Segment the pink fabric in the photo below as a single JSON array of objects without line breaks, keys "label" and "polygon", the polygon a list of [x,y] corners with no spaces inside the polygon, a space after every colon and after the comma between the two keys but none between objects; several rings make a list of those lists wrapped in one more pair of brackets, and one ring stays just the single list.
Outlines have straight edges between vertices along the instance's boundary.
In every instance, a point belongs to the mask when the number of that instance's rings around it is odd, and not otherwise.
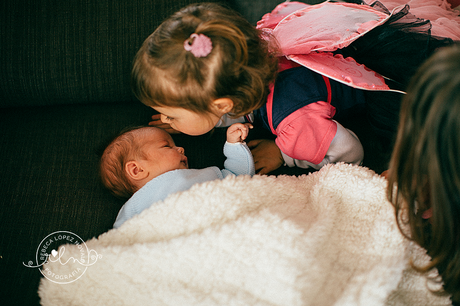
[{"label": "pink fabric", "polygon": [[278,61],[278,70],[279,72],[296,67],[303,66],[285,57],[280,57]]},{"label": "pink fabric", "polygon": [[275,7],[272,12],[266,14],[262,17],[260,21],[257,22],[257,29],[274,29],[277,24],[284,18],[288,15],[300,9],[310,6],[311,5],[299,2],[294,1],[290,2],[284,2]]},{"label": "pink fabric", "polygon": [[368,31],[384,22],[389,16],[364,5],[359,5],[347,3],[330,3],[326,2],[318,5],[312,5],[296,11],[283,19],[273,30],[273,34],[277,41],[283,55],[303,54],[307,54],[313,51],[333,51],[347,46],[353,41]]},{"label": "pink fabric", "polygon": [[350,58],[334,57],[328,53],[311,52],[315,50],[332,51],[346,46],[369,30],[385,21],[389,16],[367,6],[345,3],[325,3],[318,5],[307,5],[296,2],[284,2],[276,7],[271,13],[265,15],[258,23],[258,29],[264,29],[273,34],[284,55],[297,63],[333,79],[352,87],[369,90],[390,90],[381,76],[367,69]]},{"label": "pink fabric", "polygon": [[312,53],[304,55],[292,55],[288,57],[289,59],[323,75],[352,87],[370,90],[387,90],[389,89],[384,80],[380,75],[360,64],[359,64],[350,57],[345,59],[342,55],[333,55],[332,53],[324,52],[320,52],[318,53]]},{"label": "pink fabric", "polygon": [[273,106],[272,108],[273,102],[273,98],[274,86],[272,83],[269,88],[270,91],[267,98],[266,108],[267,110],[267,118],[271,131],[274,135],[278,135],[277,134],[273,126],[273,122],[272,118],[273,110],[272,112]]},{"label": "pink fabric", "polygon": [[327,102],[321,101],[307,105],[288,116],[278,125],[276,130],[277,136],[275,142],[282,152],[295,159],[305,160],[314,164],[319,164],[324,158],[337,131],[337,124],[331,119],[335,113],[335,108]]},{"label": "pink fabric", "polygon": [[452,9],[450,3],[445,0],[378,0],[387,7],[390,11],[397,7],[405,4],[409,4],[411,13],[419,18],[430,20],[432,25],[432,35],[442,37],[447,37],[456,40],[460,40],[460,22],[459,11]]}]

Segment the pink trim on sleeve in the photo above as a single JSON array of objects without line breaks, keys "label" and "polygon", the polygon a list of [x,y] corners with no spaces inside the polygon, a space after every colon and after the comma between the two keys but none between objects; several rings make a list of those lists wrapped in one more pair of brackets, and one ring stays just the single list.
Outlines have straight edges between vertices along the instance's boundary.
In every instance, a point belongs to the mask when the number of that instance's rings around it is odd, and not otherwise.
[{"label": "pink trim on sleeve", "polygon": [[274,86],[272,83],[269,87],[269,91],[270,91],[267,98],[266,108],[267,114],[267,119],[272,133],[276,135],[276,132],[273,126],[272,114],[273,114],[272,108],[273,104],[273,96]]},{"label": "pink trim on sleeve", "polygon": [[286,117],[278,126],[276,130],[277,137],[275,141],[282,152],[292,158],[300,160],[305,160],[314,164],[319,164],[324,158],[337,131],[337,125],[332,119],[335,113],[335,109],[330,103],[319,101],[305,106]]},{"label": "pink trim on sleeve", "polygon": [[322,75],[324,81],[327,88],[328,95],[327,102],[330,104],[332,100],[332,93],[331,86],[329,78],[325,77],[327,76]]}]

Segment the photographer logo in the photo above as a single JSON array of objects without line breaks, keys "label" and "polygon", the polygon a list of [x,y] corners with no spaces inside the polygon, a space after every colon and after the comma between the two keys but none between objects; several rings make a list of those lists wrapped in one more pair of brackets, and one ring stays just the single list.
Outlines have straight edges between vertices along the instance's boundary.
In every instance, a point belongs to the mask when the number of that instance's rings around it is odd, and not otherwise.
[{"label": "photographer logo", "polygon": [[61,284],[67,284],[78,280],[86,271],[88,267],[96,263],[97,259],[102,257],[102,255],[98,255],[96,251],[88,249],[86,244],[77,234],[67,231],[58,231],[50,234],[41,241],[36,252],[36,264],[32,261],[23,264],[27,267],[32,268],[38,268],[42,275],[50,281]]}]

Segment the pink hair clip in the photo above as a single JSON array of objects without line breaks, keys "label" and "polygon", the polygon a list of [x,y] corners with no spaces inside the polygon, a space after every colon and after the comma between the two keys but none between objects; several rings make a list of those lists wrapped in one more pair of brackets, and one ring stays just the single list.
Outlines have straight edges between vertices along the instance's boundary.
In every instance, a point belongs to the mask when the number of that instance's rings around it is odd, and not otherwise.
[{"label": "pink hair clip", "polygon": [[212,46],[212,42],[210,38],[203,34],[199,34],[193,33],[184,43],[184,48],[186,51],[190,51],[195,57],[205,57],[211,53],[213,47]]}]

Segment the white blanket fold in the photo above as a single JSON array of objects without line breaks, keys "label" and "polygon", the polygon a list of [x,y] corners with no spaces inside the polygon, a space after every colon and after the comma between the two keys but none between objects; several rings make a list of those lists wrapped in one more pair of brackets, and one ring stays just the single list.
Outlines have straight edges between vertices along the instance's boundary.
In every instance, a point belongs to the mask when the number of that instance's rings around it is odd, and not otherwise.
[{"label": "white blanket fold", "polygon": [[[193,186],[190,190],[172,195],[124,223],[121,227],[86,242],[87,247],[102,256],[95,263],[87,268],[81,278],[64,286],[43,278],[39,289],[42,305],[450,305],[450,298],[437,296],[428,291],[426,278],[412,271],[408,263],[410,252],[420,260],[429,260],[422,250],[403,238],[395,222],[393,206],[385,199],[386,180],[366,168],[344,164],[327,165],[318,172],[299,177],[279,176],[229,177],[221,181],[213,181]],[[46,266],[55,273],[65,273],[74,269],[69,261],[65,266],[55,262]],[[65,257],[77,256],[79,251],[76,246],[66,244]]]}]

